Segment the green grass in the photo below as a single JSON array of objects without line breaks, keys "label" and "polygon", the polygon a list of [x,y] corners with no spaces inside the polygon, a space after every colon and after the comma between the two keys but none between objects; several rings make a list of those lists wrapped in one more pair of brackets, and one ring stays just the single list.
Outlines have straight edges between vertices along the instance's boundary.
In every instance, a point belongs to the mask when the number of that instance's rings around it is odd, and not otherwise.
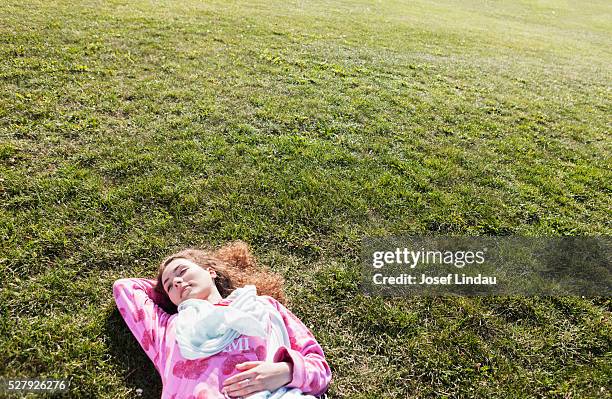
[{"label": "green grass", "polygon": [[311,327],[326,353],[334,375],[331,398],[426,397],[583,398],[609,395],[612,372],[610,298],[368,298],[359,291],[359,255],[362,236],[397,234],[516,235],[610,235],[611,183],[610,152],[612,8],[608,1],[420,1],[238,2],[216,1],[64,1],[4,0],[0,5],[0,277],[0,375],[72,377],[73,397],[131,398],[138,387],[146,398],[160,397],[159,377],[116,311],[110,285],[119,277],[153,276],[158,261],[173,250],[190,245],[214,246],[239,238],[251,244],[259,259],[287,277],[291,309]]}]

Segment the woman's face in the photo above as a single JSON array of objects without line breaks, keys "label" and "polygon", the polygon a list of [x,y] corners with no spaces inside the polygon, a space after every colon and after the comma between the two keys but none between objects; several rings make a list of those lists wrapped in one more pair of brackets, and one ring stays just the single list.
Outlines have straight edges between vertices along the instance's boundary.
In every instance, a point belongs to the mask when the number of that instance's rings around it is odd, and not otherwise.
[{"label": "woman's face", "polygon": [[216,272],[211,268],[204,269],[193,262],[183,258],[178,258],[172,260],[165,268],[162,274],[162,281],[164,289],[173,303],[177,306],[184,300],[192,298],[208,300],[210,298],[216,298],[220,296],[213,280],[216,276]]}]

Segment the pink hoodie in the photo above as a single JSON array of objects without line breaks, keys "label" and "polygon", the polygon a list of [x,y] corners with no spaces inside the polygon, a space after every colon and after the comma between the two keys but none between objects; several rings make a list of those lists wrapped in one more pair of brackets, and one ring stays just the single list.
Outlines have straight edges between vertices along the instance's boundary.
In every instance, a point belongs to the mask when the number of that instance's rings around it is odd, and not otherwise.
[{"label": "pink hoodie", "polygon": [[[175,336],[175,328],[176,314],[172,315],[167,313],[153,301],[155,280],[136,278],[118,279],[113,286],[113,292],[118,309],[130,329],[160,374],[163,386],[162,399],[183,399],[226,398],[221,392],[223,381],[238,372],[235,368],[236,364],[248,361],[264,360],[266,356],[265,340],[258,337],[241,336],[223,351],[206,359],[189,360],[182,357]],[[275,354],[273,360],[277,362],[287,361],[293,363],[293,377],[287,388],[297,388],[308,394],[317,395],[324,393],[331,379],[331,371],[324,357],[322,349],[306,326],[294,315],[280,303],[271,297],[264,296],[281,314],[290,336],[291,348],[281,347]],[[223,299],[221,305],[230,303]]]}]

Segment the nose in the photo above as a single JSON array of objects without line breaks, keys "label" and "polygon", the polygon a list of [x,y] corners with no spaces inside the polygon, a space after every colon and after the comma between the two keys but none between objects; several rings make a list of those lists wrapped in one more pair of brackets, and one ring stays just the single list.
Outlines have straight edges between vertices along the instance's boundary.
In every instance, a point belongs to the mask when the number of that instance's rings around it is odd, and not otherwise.
[{"label": "nose", "polygon": [[180,287],[182,285],[182,281],[183,282],[181,277],[177,276],[178,277],[174,277],[173,281],[173,285],[176,287]]}]

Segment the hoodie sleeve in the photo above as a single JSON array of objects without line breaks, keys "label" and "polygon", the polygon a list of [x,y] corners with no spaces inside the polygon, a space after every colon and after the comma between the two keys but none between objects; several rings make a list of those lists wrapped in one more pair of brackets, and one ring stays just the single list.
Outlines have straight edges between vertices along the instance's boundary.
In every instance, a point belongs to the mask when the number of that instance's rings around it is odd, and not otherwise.
[{"label": "hoodie sleeve", "polygon": [[152,299],[154,296],[152,290],[157,281],[148,279],[134,278],[127,278],[115,281],[113,285],[113,292],[116,304],[120,313],[131,331],[147,355],[153,362],[157,370],[160,371],[161,345],[169,315],[161,309]]},{"label": "hoodie sleeve", "polygon": [[273,362],[288,362],[293,364],[293,372],[292,381],[286,386],[289,388],[297,388],[305,393],[317,396],[322,394],[326,391],[331,379],[331,371],[324,356],[323,350],[307,327],[292,313],[276,300],[270,297],[266,297],[279,311],[284,321],[288,331],[291,346],[290,348],[284,347],[279,348],[273,358]]}]

